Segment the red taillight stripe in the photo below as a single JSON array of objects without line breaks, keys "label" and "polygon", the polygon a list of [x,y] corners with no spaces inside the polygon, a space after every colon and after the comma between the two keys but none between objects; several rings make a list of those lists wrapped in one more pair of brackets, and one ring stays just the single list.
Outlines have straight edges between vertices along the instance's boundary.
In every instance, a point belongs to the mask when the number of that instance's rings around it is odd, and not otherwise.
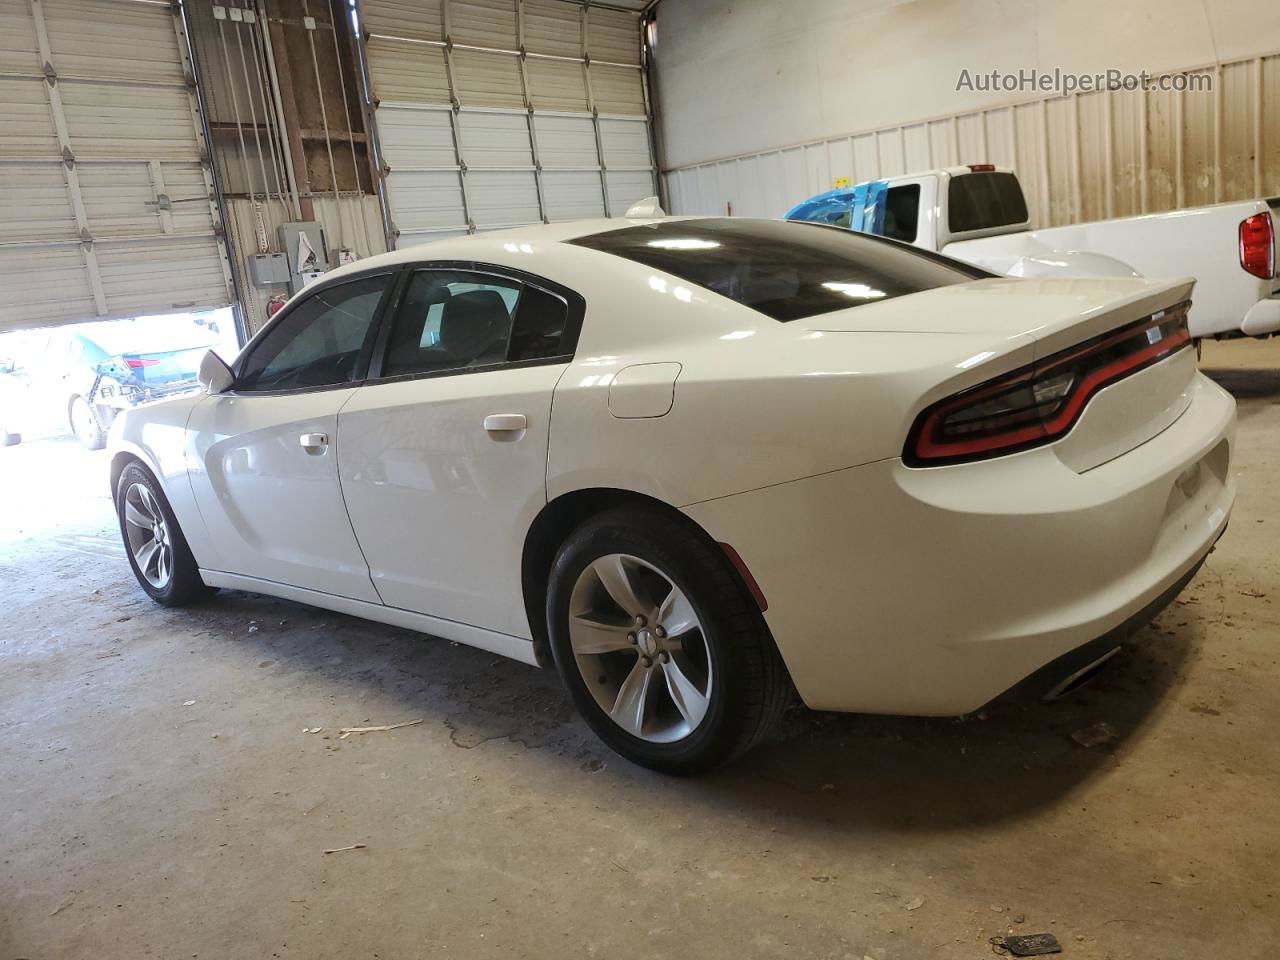
[{"label": "red taillight stripe", "polygon": [[1077,414],[1094,394],[1104,386],[1160,356],[1170,354],[1190,343],[1190,334],[1185,328],[1136,353],[1118,359],[1110,364],[1090,373],[1071,396],[1066,407],[1047,425],[1047,432],[1052,433],[1062,430],[1072,422]]},{"label": "red taillight stripe", "polygon": [[[1091,398],[1108,385],[1187,346],[1191,338],[1185,322],[1189,303],[1184,303],[1139,322],[1068,349],[1046,359],[934,404],[918,419],[909,436],[904,459],[909,465],[928,466],[1002,454],[1046,443],[1068,432]],[[1092,370],[1083,370],[1059,409],[1050,418],[1011,429],[993,428],[988,434],[967,439],[941,439],[940,425],[948,418],[983,401],[1053,377],[1057,371],[1068,372],[1075,363],[1087,363],[1091,355],[1104,353],[1149,331],[1169,324],[1172,319],[1180,325],[1157,341],[1117,357]],[[1021,415],[1034,414],[1035,407],[1024,407]]]}]

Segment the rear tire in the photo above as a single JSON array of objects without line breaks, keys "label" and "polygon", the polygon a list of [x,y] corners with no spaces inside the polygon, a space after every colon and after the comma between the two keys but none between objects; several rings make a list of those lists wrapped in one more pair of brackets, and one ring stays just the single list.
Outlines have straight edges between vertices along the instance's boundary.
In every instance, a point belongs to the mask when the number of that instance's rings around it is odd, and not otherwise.
[{"label": "rear tire", "polygon": [[214,591],[202,582],[197,565],[164,493],[150,472],[135,461],[124,468],[118,481],[115,498],[117,515],[127,557],[140,586],[156,603],[171,607],[182,606],[210,596]]},{"label": "rear tire", "polygon": [[100,450],[106,446],[106,430],[102,424],[95,409],[82,396],[75,396],[71,402],[69,412],[71,428],[82,445],[91,450]]},{"label": "rear tire", "polygon": [[608,511],[581,524],[560,547],[551,570],[546,610],[552,651],[558,671],[582,717],[606,744],[632,762],[664,773],[686,775],[707,771],[745,752],[771,733],[791,696],[790,680],[758,607],[719,547],[699,532],[659,509],[627,507]]}]

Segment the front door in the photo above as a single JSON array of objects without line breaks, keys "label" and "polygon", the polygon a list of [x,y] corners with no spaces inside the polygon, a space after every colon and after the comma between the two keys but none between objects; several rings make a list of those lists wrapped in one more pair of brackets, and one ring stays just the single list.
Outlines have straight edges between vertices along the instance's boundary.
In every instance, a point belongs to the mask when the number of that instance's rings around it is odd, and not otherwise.
[{"label": "front door", "polygon": [[530,634],[521,591],[521,556],[526,532],[546,501],[545,481],[552,394],[572,350],[567,292],[555,293],[519,279],[478,272],[426,269],[413,272],[368,381],[339,413],[340,471],[347,508],[379,594],[388,605],[528,639]]},{"label": "front door", "polygon": [[222,571],[373,603],[379,600],[347,515],[338,476],[338,414],[356,392],[371,350],[376,316],[392,282],[390,273],[362,277],[342,284],[329,285],[293,305],[245,350],[232,391],[202,400],[193,411],[188,430],[188,459],[194,494],[214,544]]}]

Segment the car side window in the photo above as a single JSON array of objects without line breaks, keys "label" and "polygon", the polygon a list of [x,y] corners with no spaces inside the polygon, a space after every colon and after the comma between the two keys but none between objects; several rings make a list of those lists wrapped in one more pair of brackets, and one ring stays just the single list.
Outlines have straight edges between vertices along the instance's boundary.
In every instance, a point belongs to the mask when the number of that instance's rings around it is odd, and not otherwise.
[{"label": "car side window", "polygon": [[562,297],[526,283],[522,291],[516,313],[509,351],[509,360],[518,361],[542,359],[565,355],[567,351],[564,343],[568,322],[568,305]]},{"label": "car side window", "polygon": [[291,309],[252,350],[236,380],[236,390],[244,392],[290,390],[346,383],[354,379],[360,354],[371,332],[379,304],[391,281],[390,274],[367,277],[323,289]]},{"label": "car side window", "polygon": [[513,279],[463,271],[427,269],[416,271],[410,279],[391,327],[380,375],[388,377],[462,369],[507,362],[514,316],[522,296],[522,283]]}]

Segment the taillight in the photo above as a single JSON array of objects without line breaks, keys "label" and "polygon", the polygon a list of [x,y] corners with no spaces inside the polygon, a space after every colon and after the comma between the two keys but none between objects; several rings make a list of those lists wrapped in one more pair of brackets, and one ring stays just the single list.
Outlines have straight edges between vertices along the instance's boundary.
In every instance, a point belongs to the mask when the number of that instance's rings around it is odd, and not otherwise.
[{"label": "taillight", "polygon": [[932,466],[985,459],[1044,445],[1068,433],[1093,395],[1109,385],[1167,357],[1190,343],[1187,319],[1189,300],[1127,326],[1086,341],[931,405],[918,416],[908,436],[903,461],[910,466]]},{"label": "taillight", "polygon": [[995,164],[985,163],[979,163],[977,164],[969,164],[968,169],[972,172],[991,172],[996,170]]},{"label": "taillight", "polygon": [[1267,213],[1259,213],[1242,220],[1239,225],[1239,253],[1241,266],[1247,272],[1262,279],[1270,280],[1275,276],[1274,253],[1274,227],[1271,215]]},{"label": "taillight", "polygon": [[132,369],[140,369],[144,367],[156,365],[160,362],[158,359],[150,358],[126,358],[125,362],[128,367]]}]

